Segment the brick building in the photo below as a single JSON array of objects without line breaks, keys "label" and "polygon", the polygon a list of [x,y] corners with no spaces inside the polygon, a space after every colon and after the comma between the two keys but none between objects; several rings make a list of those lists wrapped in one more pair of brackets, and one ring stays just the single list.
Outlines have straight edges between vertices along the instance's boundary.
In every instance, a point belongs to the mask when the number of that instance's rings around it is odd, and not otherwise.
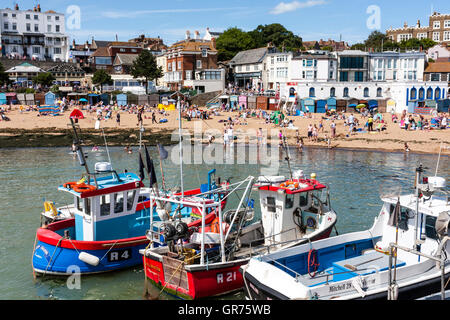
[{"label": "brick building", "polygon": [[201,39],[197,30],[193,39],[190,36],[190,32],[186,31],[186,40],[176,42],[165,51],[166,63],[166,71],[164,77],[164,81],[171,90],[179,90],[184,87],[188,87],[196,90],[200,92],[206,92],[223,90],[224,86],[224,70],[218,67],[217,58],[217,52],[215,44],[215,37],[208,41]]},{"label": "brick building", "polygon": [[429,18],[429,22],[428,26],[422,26],[420,20],[417,20],[416,26],[408,26],[407,22],[405,22],[403,28],[399,28],[393,29],[392,27],[385,31],[388,38],[395,42],[400,42],[404,40],[408,40],[412,38],[421,39],[427,38],[432,40],[438,43],[449,45],[450,43],[450,14],[441,14],[435,11]]},{"label": "brick building", "polygon": [[[114,63],[117,63],[116,59],[119,54],[124,55],[137,55],[144,50],[135,43],[129,42],[119,42],[111,42],[105,47],[99,47],[90,57],[90,61],[93,69],[101,69],[105,70],[110,73],[116,72],[114,68]],[[121,69],[116,71],[119,73],[122,73],[124,69],[120,68]]]}]

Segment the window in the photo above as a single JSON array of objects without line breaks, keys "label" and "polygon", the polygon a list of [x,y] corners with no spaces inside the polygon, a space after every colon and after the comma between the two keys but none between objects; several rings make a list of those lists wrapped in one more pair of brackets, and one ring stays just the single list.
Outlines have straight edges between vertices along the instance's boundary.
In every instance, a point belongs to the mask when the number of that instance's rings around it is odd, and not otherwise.
[{"label": "window", "polygon": [[40,54],[40,47],[33,47],[33,54]]},{"label": "window", "polygon": [[397,80],[397,71],[393,71],[393,80]]},{"label": "window", "polygon": [[9,29],[9,24],[8,23],[4,23],[4,29],[7,30]]},{"label": "window", "polygon": [[186,70],[186,80],[192,80],[192,71],[188,70],[187,72]]},{"label": "window", "polygon": [[340,60],[340,64],[341,68],[352,69],[359,69],[364,67],[364,57],[341,57]]},{"label": "window", "polygon": [[117,193],[113,195],[114,203],[114,213],[122,213],[124,208],[123,206],[124,202],[123,200],[123,196],[124,195],[120,196],[120,200],[119,197],[119,193],[118,195]]},{"label": "window", "polygon": [[349,90],[346,86],[343,90],[343,97],[349,97]]},{"label": "window", "polygon": [[434,21],[433,24],[433,29],[440,29],[440,21]]},{"label": "window", "polygon": [[112,62],[111,57],[95,57],[95,64],[100,65],[108,65],[112,64]]},{"label": "window", "polygon": [[29,23],[26,24],[26,29],[27,31],[31,31],[31,24]]},{"label": "window", "polygon": [[55,16],[55,20],[58,21],[60,20],[60,17],[59,16]]},{"label": "window", "polygon": [[363,81],[363,72],[355,72],[355,77],[354,81],[361,82]]},{"label": "window", "polygon": [[55,32],[60,32],[60,25],[55,25]]},{"label": "window", "polygon": [[207,57],[207,52],[208,52],[206,48],[205,48],[201,50],[201,53],[202,57]]},{"label": "window", "polygon": [[346,81],[344,82],[348,81],[348,72],[346,71],[342,71],[344,72],[340,72],[340,81]]},{"label": "window", "polygon": [[132,190],[134,191],[128,191],[127,194],[127,211],[131,211],[133,209],[134,201],[136,193],[136,190]]},{"label": "window", "polygon": [[382,88],[377,88],[377,97],[382,97]]},{"label": "window", "polygon": [[272,55],[271,59],[271,63],[273,66],[274,62],[274,57]]},{"label": "window", "polygon": [[39,32],[39,25],[35,24],[37,25],[34,25],[34,30],[35,32]]},{"label": "window", "polygon": [[440,90],[441,89],[437,88],[435,90],[435,99],[440,99]]},{"label": "window", "polygon": [[276,208],[275,199],[274,197],[268,197],[266,198],[267,204],[267,211],[270,212],[276,212]]},{"label": "window", "polygon": [[294,204],[294,194],[288,194],[286,193],[285,205],[285,209],[289,209],[293,208]]},{"label": "window", "polygon": [[110,195],[104,195],[100,197],[100,216],[106,216],[110,214],[111,210],[110,199]]},{"label": "window", "polygon": [[50,21],[51,21],[51,16],[47,16],[47,20]]},{"label": "window", "polygon": [[17,30],[17,23],[13,23],[12,26],[12,30]]},{"label": "window", "polygon": [[199,69],[203,68],[202,67],[202,61],[201,60],[197,60],[196,63],[196,67]]},{"label": "window", "polygon": [[307,206],[308,202],[308,194],[303,193],[301,194],[300,195],[300,201],[299,205],[302,207],[303,207]]},{"label": "window", "polygon": [[250,71],[250,65],[247,65],[246,67],[246,71]]},{"label": "window", "polygon": [[61,54],[61,48],[56,47],[55,49],[54,47],[54,54]]},{"label": "window", "polygon": [[433,98],[433,91],[430,87],[427,91],[427,93],[426,98],[430,100],[434,99]]},{"label": "window", "polygon": [[30,14],[26,14],[26,18],[27,20],[31,19],[31,18]]},{"label": "window", "polygon": [[315,89],[314,88],[310,88],[309,93],[309,97],[315,97]]},{"label": "window", "polygon": [[416,88],[412,88],[410,94],[410,100],[415,100],[417,97],[417,90]]},{"label": "window", "polygon": [[53,26],[49,25],[47,27],[47,32],[50,32],[48,33],[52,32],[52,27]]},{"label": "window", "polygon": [[4,17],[8,17],[8,13],[3,13],[3,15]]},{"label": "window", "polygon": [[424,90],[422,87],[419,91],[419,100],[423,100],[424,98]]},{"label": "window", "polygon": [[441,40],[439,40],[440,38],[440,32],[433,32],[433,41],[437,42]]},{"label": "window", "polygon": [[38,15],[34,15],[34,20],[39,20],[39,19]]},{"label": "window", "polygon": [[435,217],[429,216],[427,215],[425,219],[425,233],[426,237],[436,240],[438,239],[438,236],[435,227],[436,222],[437,218]]},{"label": "window", "polygon": [[379,69],[382,69],[383,67],[383,59],[378,59],[377,62],[378,60],[378,64],[377,65]]},{"label": "window", "polygon": [[418,33],[417,36],[418,39],[421,40],[427,38],[427,33]]},{"label": "window", "polygon": [[287,78],[288,74],[288,68],[286,67],[280,67],[282,68],[277,68],[277,77],[280,78]]},{"label": "window", "polygon": [[450,41],[450,31],[444,31],[443,36],[443,41]]},{"label": "window", "polygon": [[330,90],[330,97],[335,97],[335,89],[333,86]]},{"label": "window", "polygon": [[178,70],[181,70],[182,69],[182,65],[180,64],[183,62],[179,61],[178,62],[178,67],[177,65]]},{"label": "window", "polygon": [[85,198],[87,199],[84,199],[85,208],[84,212],[85,214],[90,216],[92,212],[91,207],[92,209],[91,204],[91,199],[89,198]]},{"label": "window", "polygon": [[253,68],[254,71],[257,71],[258,69],[258,65],[254,65]]},{"label": "window", "polygon": [[401,34],[397,36],[398,43],[399,42],[406,41],[412,38],[412,34]]},{"label": "window", "polygon": [[364,88],[364,97],[369,97],[369,88],[365,87],[367,88]]},{"label": "window", "polygon": [[431,73],[430,76],[430,81],[440,81],[440,74],[438,73]]}]

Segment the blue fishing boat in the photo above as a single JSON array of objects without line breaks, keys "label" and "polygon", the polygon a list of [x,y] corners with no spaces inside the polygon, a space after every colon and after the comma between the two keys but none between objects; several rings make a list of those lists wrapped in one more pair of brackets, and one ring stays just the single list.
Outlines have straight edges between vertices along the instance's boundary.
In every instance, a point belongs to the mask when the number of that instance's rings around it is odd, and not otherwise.
[{"label": "blue fishing boat", "polygon": [[[64,211],[71,214],[67,217],[41,226],[37,231],[32,260],[33,272],[38,275],[69,275],[74,273],[87,274],[106,272],[130,267],[142,264],[142,257],[138,251],[147,247],[150,241],[146,236],[152,212],[153,231],[159,232],[167,223],[176,218],[189,227],[191,223],[195,224],[200,213],[194,202],[192,206],[173,206],[168,202],[151,203],[155,208],[150,208],[150,198],[152,194],[158,194],[162,192],[154,187],[156,183],[152,161],[146,163],[150,179],[150,188],[144,188],[142,171],[139,177],[135,173],[126,172],[118,174],[108,162],[96,163],[94,174],[89,171],[75,128],[72,122],[76,136],[75,144],[80,163],[87,170],[81,180],[76,182],[68,182],[59,186],[57,190],[69,193],[75,199],[72,205],[57,209],[53,203],[46,203],[46,211],[52,214],[56,217]],[[163,193],[160,197],[169,199],[174,198],[180,199],[195,196],[201,199],[226,196],[227,191],[212,180],[215,170],[208,172],[208,182],[197,189],[183,191],[182,193]],[[142,165],[142,154],[138,156]],[[208,216],[215,213],[207,212]]]}]

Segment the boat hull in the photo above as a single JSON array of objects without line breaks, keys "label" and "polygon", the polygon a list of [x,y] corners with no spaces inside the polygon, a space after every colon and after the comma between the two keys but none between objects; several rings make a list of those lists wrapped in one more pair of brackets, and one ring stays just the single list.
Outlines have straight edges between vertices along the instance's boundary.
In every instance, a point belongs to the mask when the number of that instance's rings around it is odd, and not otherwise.
[{"label": "boat hull", "polygon": [[36,245],[33,252],[32,260],[34,272],[38,275],[44,274],[61,275],[70,275],[74,273],[89,274],[108,272],[140,265],[142,261],[139,250],[144,248],[148,245],[149,241],[146,236],[123,239],[103,241],[79,241],[64,237],[61,234],[63,230],[72,230],[74,223],[74,219],[69,219],[54,223],[45,228],[41,228],[37,229]]},{"label": "boat hull", "polygon": [[[187,300],[199,299],[223,295],[243,289],[244,281],[241,272],[239,271],[240,267],[248,263],[249,258],[229,262],[195,267],[183,266],[179,261],[177,265],[159,256],[151,255],[143,255],[143,261],[146,278],[154,285],[168,294],[177,298]],[[334,224],[310,239],[313,241],[328,238],[332,231]],[[297,242],[296,245],[306,242],[307,238],[302,241]],[[146,289],[148,294],[148,287]]]}]

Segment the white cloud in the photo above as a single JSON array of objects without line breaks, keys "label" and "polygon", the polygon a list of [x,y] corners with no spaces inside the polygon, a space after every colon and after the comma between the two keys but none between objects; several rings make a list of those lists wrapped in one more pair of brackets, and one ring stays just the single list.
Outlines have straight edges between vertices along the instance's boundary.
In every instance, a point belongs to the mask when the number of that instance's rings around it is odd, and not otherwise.
[{"label": "white cloud", "polygon": [[273,14],[280,14],[297,10],[298,9],[312,7],[320,5],[326,4],[326,0],[308,0],[304,2],[295,1],[288,3],[282,2],[277,5],[271,12]]}]

